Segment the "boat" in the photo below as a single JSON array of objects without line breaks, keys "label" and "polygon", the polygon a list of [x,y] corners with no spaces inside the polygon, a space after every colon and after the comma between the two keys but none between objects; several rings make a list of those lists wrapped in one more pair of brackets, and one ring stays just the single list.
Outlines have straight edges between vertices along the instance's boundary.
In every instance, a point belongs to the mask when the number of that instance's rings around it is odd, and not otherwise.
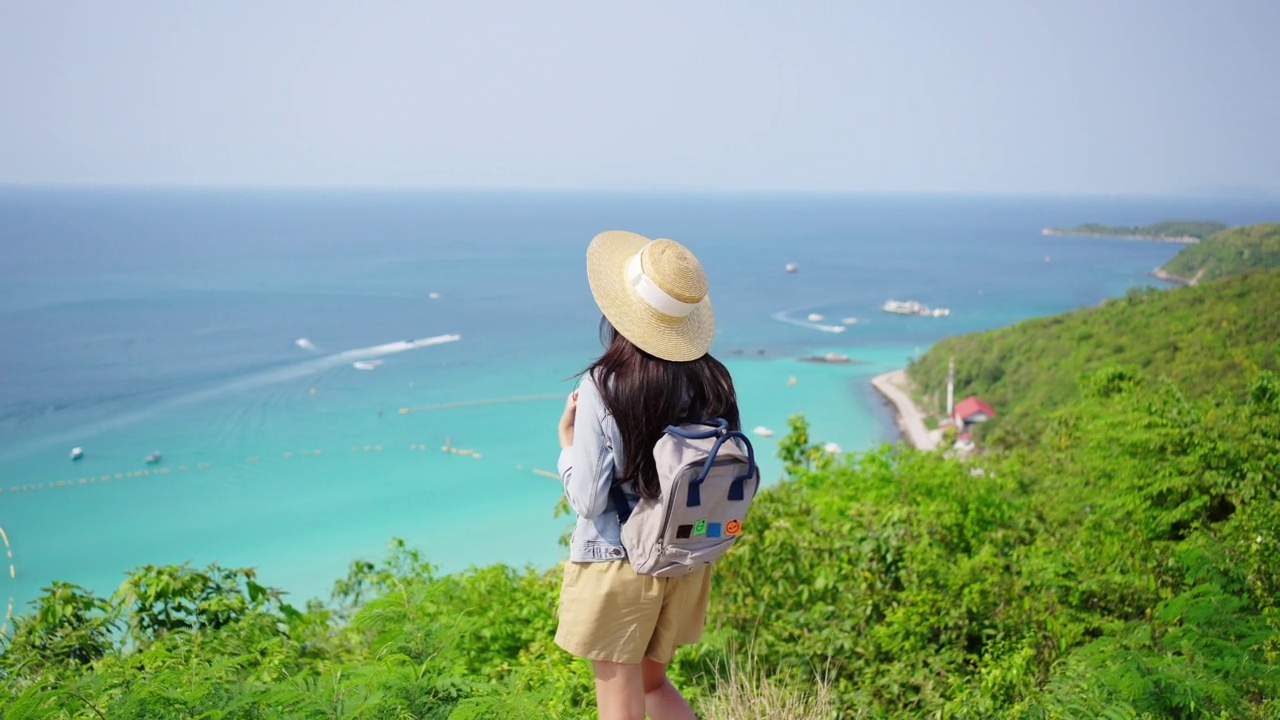
[{"label": "boat", "polygon": [[357,361],[353,363],[353,368],[361,370],[374,370],[382,364],[383,360],[371,360],[367,361]]},{"label": "boat", "polygon": [[811,322],[818,322],[822,321],[824,316],[818,313],[810,313],[806,318]]},{"label": "boat", "polygon": [[916,301],[907,301],[887,300],[882,307],[884,311],[897,314],[914,315],[938,317],[948,316],[951,311],[947,308],[930,308]]},{"label": "boat", "polygon": [[765,426],[756,426],[752,432],[757,435],[764,437],[771,437],[775,434],[773,430]]},{"label": "boat", "polygon": [[147,455],[144,459],[145,462],[149,464],[154,464],[159,462],[162,458],[162,453],[157,450]]},{"label": "boat", "polygon": [[84,454],[82,447],[73,447],[70,452],[70,459],[73,461],[78,460],[82,458]]},{"label": "boat", "polygon": [[884,311],[897,314],[918,314],[925,307],[916,301],[907,301],[887,300],[882,307]]},{"label": "boat", "polygon": [[857,323],[858,319],[855,317],[847,317],[842,319],[842,323],[845,325],[852,325]]},{"label": "boat", "polygon": [[823,355],[810,356],[801,358],[802,361],[810,362],[833,363],[850,363],[851,359],[849,356],[833,352],[829,352]]},{"label": "boat", "polygon": [[786,273],[796,273],[798,270],[798,266],[794,263],[787,263],[784,268]]}]

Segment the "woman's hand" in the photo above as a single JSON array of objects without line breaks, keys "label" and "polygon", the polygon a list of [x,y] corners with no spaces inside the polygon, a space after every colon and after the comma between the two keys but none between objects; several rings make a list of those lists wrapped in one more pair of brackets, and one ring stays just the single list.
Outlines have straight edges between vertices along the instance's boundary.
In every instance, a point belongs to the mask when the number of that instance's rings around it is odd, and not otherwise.
[{"label": "woman's hand", "polygon": [[558,428],[560,445],[562,449],[572,446],[574,435],[574,427],[576,418],[577,400],[578,394],[576,390],[567,396],[565,407]]}]

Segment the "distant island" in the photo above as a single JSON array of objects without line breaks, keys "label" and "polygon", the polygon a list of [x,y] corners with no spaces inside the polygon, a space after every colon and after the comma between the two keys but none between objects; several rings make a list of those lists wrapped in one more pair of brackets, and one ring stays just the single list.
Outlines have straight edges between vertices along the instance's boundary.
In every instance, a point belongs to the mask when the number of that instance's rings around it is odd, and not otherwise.
[{"label": "distant island", "polygon": [[1186,244],[1194,246],[1182,249],[1176,256],[1162,266],[1151,271],[1151,275],[1162,280],[1190,285],[1256,270],[1280,267],[1280,223],[1264,223],[1235,227],[1212,221],[1167,220],[1143,226],[1118,226],[1087,222],[1070,229],[1045,228],[1041,234],[1137,239]]},{"label": "distant island", "polygon": [[1045,228],[1041,233],[1045,235],[1060,235],[1121,238],[1126,239],[1137,239],[1188,244],[1195,244],[1218,232],[1227,229],[1227,225],[1212,221],[1189,221],[1167,220],[1143,226],[1121,226],[1092,223],[1085,223],[1069,229],[1055,228]]}]

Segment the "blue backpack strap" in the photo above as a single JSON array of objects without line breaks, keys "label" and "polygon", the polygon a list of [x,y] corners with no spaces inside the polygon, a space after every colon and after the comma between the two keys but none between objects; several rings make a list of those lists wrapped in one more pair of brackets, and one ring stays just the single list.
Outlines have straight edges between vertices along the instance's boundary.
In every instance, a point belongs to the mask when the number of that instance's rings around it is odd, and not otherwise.
[{"label": "blue backpack strap", "polygon": [[736,477],[729,487],[728,497],[729,501],[740,501],[745,499],[745,482],[757,476],[757,468],[754,457],[754,449],[746,435],[740,431],[730,431],[724,439],[735,437],[741,439],[747,450],[748,468],[743,474]]},{"label": "blue backpack strap", "polygon": [[619,484],[611,484],[609,494],[620,524],[624,524],[629,518],[633,509],[626,497]]},{"label": "blue backpack strap", "polygon": [[668,426],[664,431],[686,439],[705,439],[717,437],[700,472],[688,485],[687,507],[697,507],[701,505],[700,486],[707,476],[723,443],[731,438],[738,438],[742,440],[747,449],[748,469],[743,475],[736,477],[730,487],[728,495],[728,500],[743,500],[745,496],[744,482],[757,474],[753,448],[748,438],[741,431],[729,430],[727,421],[721,417],[713,420],[699,423],[707,426],[711,429],[700,431],[687,430],[675,425]]}]

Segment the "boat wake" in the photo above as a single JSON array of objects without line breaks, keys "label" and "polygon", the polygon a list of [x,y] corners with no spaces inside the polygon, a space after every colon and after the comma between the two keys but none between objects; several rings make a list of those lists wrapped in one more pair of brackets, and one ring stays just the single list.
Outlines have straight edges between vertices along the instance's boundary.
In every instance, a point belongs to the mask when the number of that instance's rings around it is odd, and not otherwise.
[{"label": "boat wake", "polygon": [[140,421],[159,413],[226,395],[255,389],[319,373],[332,368],[403,352],[461,340],[460,334],[445,334],[425,338],[395,342],[344,351],[291,364],[287,366],[257,373],[229,382],[163,400],[143,409],[117,414],[111,418],[67,431],[45,436],[36,441],[24,443],[22,448],[7,454],[0,454],[0,458],[9,459],[30,454],[47,447],[81,442],[85,438]]},{"label": "boat wake", "polygon": [[346,351],[325,357],[320,360],[336,360],[335,364],[341,364],[350,361],[369,359],[434,345],[452,342],[462,339],[460,334],[446,334],[420,339],[394,342],[370,347]]},{"label": "boat wake", "polygon": [[770,314],[771,319],[800,327],[831,333],[843,333],[847,328],[843,325],[837,325],[825,324],[815,321],[790,317],[787,311],[781,311]]},{"label": "boat wake", "polygon": [[401,341],[344,351],[249,376],[227,384],[190,394],[179,399],[183,404],[294,379],[358,361],[369,360],[424,347],[457,341],[461,339],[460,334],[446,334],[421,339]]}]

